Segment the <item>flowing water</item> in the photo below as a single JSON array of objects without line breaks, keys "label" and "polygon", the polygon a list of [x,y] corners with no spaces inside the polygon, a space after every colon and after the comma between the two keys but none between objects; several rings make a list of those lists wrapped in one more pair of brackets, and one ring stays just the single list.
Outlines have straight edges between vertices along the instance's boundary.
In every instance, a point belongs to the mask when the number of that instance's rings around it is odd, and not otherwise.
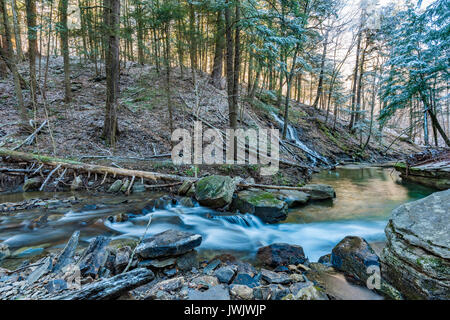
[{"label": "flowing water", "polygon": [[[147,236],[172,228],[199,233],[204,237],[199,250],[205,255],[228,252],[245,259],[252,259],[258,247],[277,242],[282,242],[301,245],[311,261],[316,261],[320,256],[331,252],[334,245],[347,235],[362,236],[370,242],[382,242],[384,238],[384,230],[391,210],[400,204],[427,196],[433,191],[416,185],[401,184],[397,174],[388,169],[355,167],[324,171],[313,177],[313,183],[328,183],[336,189],[337,198],[330,202],[314,203],[299,208],[291,209],[287,221],[272,225],[265,225],[257,218],[251,215],[226,215],[198,205],[192,208],[169,204],[165,208],[149,213],[145,206],[151,198],[157,198],[163,194],[154,193],[138,194],[128,197],[105,195],[95,197],[77,193],[80,203],[52,209],[51,207],[28,210],[9,215],[0,215],[0,240],[8,244],[16,258],[3,261],[4,265],[44,254],[48,251],[59,250],[75,230],[81,230],[82,245],[86,245],[93,237],[101,234],[117,238],[139,238],[145,231],[148,220],[152,214],[152,220]],[[44,193],[26,193],[22,194],[0,195],[0,203],[19,201],[32,198],[67,198],[71,193],[48,194]],[[126,212],[130,219],[125,222],[112,222],[108,217]]]},{"label": "flowing water", "polygon": [[[308,158],[312,161],[313,165],[316,165],[317,161],[317,160],[321,160],[324,164],[329,164],[329,161],[324,157],[308,147],[300,140],[297,130],[292,126],[289,123],[287,127],[286,139],[291,141],[298,147],[305,152]],[[282,130],[284,127],[284,120],[274,113],[272,113],[272,115],[281,128]]]}]

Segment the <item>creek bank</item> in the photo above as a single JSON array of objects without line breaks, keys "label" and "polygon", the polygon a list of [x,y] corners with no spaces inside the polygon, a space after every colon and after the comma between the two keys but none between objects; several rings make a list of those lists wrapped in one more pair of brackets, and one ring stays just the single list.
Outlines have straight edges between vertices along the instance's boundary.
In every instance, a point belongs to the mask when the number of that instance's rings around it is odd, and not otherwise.
[{"label": "creek bank", "polygon": [[[312,270],[303,264],[291,264],[283,268],[259,269],[248,263],[239,260],[229,255],[220,255],[208,261],[199,261],[195,248],[201,243],[201,236],[170,229],[146,239],[136,247],[129,241],[116,242],[102,236],[93,239],[86,249],[78,250],[79,231],[75,232],[60,253],[52,253],[31,264],[26,264],[15,270],[0,269],[0,298],[8,300],[26,299],[77,300],[123,299],[204,300],[238,300],[269,299],[276,300],[283,299],[316,300],[329,299],[324,288],[315,282],[308,280],[307,270]],[[284,243],[277,248],[287,248]],[[128,265],[130,270],[124,270],[124,265]],[[297,246],[297,250],[302,252],[302,248]],[[179,262],[184,260],[184,266]],[[305,264],[309,262],[301,259]]]},{"label": "creek bank", "polygon": [[412,166],[408,166],[403,162],[398,163],[393,167],[400,173],[400,177],[405,181],[409,181],[415,183],[421,184],[425,186],[434,188],[440,190],[445,190],[450,188],[450,161],[442,161]]},{"label": "creek bank", "polygon": [[405,161],[396,163],[394,167],[400,174],[401,178],[406,181],[420,184],[440,190],[445,190],[450,188],[450,150],[446,149],[429,149],[422,152],[409,155]]}]

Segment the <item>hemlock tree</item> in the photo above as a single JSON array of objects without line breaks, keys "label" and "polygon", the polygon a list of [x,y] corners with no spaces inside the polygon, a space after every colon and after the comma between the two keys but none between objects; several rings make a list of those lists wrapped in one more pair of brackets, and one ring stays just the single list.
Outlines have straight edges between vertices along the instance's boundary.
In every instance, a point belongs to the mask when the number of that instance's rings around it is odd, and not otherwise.
[{"label": "hemlock tree", "polygon": [[422,102],[425,124],[429,115],[434,129],[438,131],[446,145],[450,147],[450,141],[436,117],[438,97],[443,101],[449,98],[442,93],[446,90],[449,78],[449,69],[448,60],[450,55],[449,50],[450,34],[448,30],[448,24],[450,8],[450,3],[445,0],[439,0],[428,7],[426,11],[421,13],[410,3],[406,9],[387,20],[388,27],[386,31],[390,40],[390,47],[389,58],[385,65],[385,69],[388,73],[383,80],[381,91],[382,98],[385,106],[380,113],[380,119],[382,124],[394,115],[397,110],[411,106],[410,101],[416,97]]}]

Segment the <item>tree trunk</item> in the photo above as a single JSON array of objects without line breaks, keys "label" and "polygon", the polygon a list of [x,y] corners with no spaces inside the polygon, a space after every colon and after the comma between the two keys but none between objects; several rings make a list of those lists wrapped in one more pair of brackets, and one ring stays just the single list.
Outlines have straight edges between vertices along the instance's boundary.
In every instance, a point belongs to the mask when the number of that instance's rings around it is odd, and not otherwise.
[{"label": "tree trunk", "polygon": [[[236,122],[236,112],[234,109],[233,91],[234,85],[234,68],[233,63],[234,51],[231,21],[231,13],[228,5],[225,9],[226,38],[226,66],[227,88],[227,93],[229,112],[229,116],[230,126],[233,127],[233,117]],[[227,5],[229,3],[227,0]]]},{"label": "tree trunk", "polygon": [[323,81],[324,69],[326,57],[327,48],[328,40],[328,30],[326,33],[322,56],[321,61],[321,65],[319,77],[317,92],[315,100],[312,106],[314,108],[316,108],[318,104],[320,96],[322,95],[323,87]]},{"label": "tree trunk", "polygon": [[234,79],[233,84],[233,107],[230,113],[230,125],[232,129],[237,129],[237,118],[239,103],[238,104],[239,96],[239,86],[240,64],[240,26],[239,28],[240,20],[240,6],[239,1],[236,1],[235,16],[235,28],[234,51],[234,70],[233,75]]},{"label": "tree trunk", "polygon": [[169,128],[171,134],[173,131],[172,107],[171,99],[170,80],[170,74],[171,70],[170,63],[170,22],[165,23],[165,52],[166,74],[166,88],[167,100],[169,115]]},{"label": "tree trunk", "polygon": [[196,80],[197,58],[197,39],[195,27],[195,12],[194,7],[192,3],[189,3],[189,19],[190,41],[190,57],[191,63],[192,81],[194,86],[196,86]]},{"label": "tree trunk", "polygon": [[16,61],[12,46],[10,24],[9,26],[7,11],[7,0],[1,0],[0,6],[5,32],[6,47],[7,51],[5,55],[1,54],[3,58],[6,58],[5,62],[10,69],[13,75],[15,92],[18,103],[18,110],[20,115],[22,126],[28,126],[28,117],[26,109],[24,105],[21,85],[20,76],[17,68]]},{"label": "tree trunk", "polygon": [[222,70],[223,68],[223,59],[225,44],[223,20],[223,14],[220,9],[217,14],[217,18],[216,27],[217,27],[215,43],[215,51],[213,64],[213,68],[211,76],[213,85],[217,88],[221,88],[221,82],[223,74]]},{"label": "tree trunk", "polygon": [[362,33],[361,28],[358,31],[358,36],[356,52],[356,56],[354,72],[353,77],[352,91],[351,106],[351,112],[350,117],[349,130],[352,131],[353,129],[355,117],[354,110],[355,112],[356,94],[358,76],[358,73],[359,59],[361,40],[361,35]]},{"label": "tree trunk", "polygon": [[108,144],[115,149],[116,137],[119,132],[118,127],[117,113],[118,109],[119,79],[119,39],[120,5],[120,0],[104,0],[104,23],[108,30],[107,56],[106,63],[106,80],[107,86],[106,91],[106,106],[103,132],[103,136]]},{"label": "tree trunk", "polygon": [[28,32],[29,56],[30,87],[32,103],[36,106],[37,101],[36,97],[37,93],[36,66],[37,46],[36,18],[36,0],[26,0],[26,11]]},{"label": "tree trunk", "polygon": [[65,102],[70,104],[71,98],[71,91],[70,72],[70,68],[69,47],[68,40],[69,36],[68,35],[67,16],[68,4],[68,0],[60,0],[60,25],[61,47],[63,56],[64,64],[64,76],[65,98]]},{"label": "tree trunk", "polygon": [[16,49],[17,57],[19,61],[23,59],[22,43],[21,38],[20,25],[18,19],[17,9],[17,5],[16,0],[12,0],[12,4],[13,22],[15,39],[16,45]]}]

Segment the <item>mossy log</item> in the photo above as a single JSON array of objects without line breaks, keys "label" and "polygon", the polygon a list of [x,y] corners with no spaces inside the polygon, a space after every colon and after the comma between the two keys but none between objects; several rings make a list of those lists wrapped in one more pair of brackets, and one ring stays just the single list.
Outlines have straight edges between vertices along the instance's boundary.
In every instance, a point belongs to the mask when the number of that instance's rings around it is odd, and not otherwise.
[{"label": "mossy log", "polygon": [[169,174],[119,168],[84,163],[72,160],[56,158],[48,156],[21,152],[0,148],[0,157],[8,158],[13,161],[32,162],[39,162],[47,166],[65,168],[89,173],[108,174],[115,176],[120,176],[133,177],[145,179],[149,179],[155,181],[160,180],[182,182],[182,181],[191,180],[195,181],[195,178]]}]

